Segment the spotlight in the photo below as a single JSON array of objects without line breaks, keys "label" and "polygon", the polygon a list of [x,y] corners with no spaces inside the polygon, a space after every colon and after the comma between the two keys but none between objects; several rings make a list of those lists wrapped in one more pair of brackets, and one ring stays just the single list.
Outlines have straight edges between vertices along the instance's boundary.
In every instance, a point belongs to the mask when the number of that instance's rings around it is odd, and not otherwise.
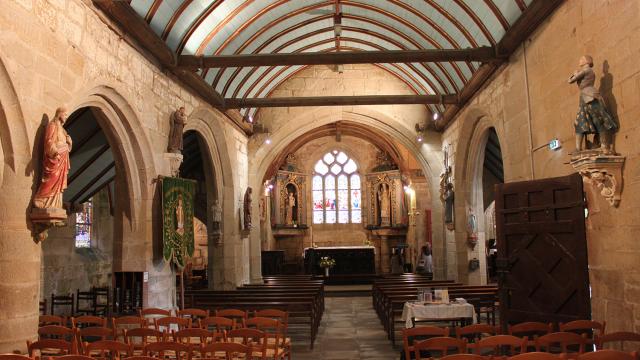
[{"label": "spotlight", "polygon": [[269,184],[268,187],[269,189],[273,189],[274,185],[273,187],[273,184]]},{"label": "spotlight", "polygon": [[440,117],[439,111],[438,113],[437,111],[433,113],[433,121],[437,121]]},{"label": "spotlight", "polygon": [[417,141],[421,143],[424,140],[422,135],[420,133],[417,137]]},{"label": "spotlight", "polygon": [[270,138],[266,138],[265,143],[265,144],[270,145],[271,143],[271,139]]}]

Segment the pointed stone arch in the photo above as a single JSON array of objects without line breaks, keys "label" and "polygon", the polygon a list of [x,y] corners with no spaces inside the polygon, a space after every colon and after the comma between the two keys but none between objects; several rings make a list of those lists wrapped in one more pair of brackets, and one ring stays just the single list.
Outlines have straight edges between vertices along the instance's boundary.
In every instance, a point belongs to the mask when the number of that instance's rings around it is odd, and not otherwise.
[{"label": "pointed stone arch", "polygon": [[[300,115],[299,118],[290,119],[287,123],[271,135],[272,145],[262,145],[256,151],[250,162],[249,169],[250,186],[261,188],[261,180],[269,169],[270,165],[287,146],[298,137],[319,127],[335,122],[344,120],[365,125],[388,136],[403,145],[417,160],[425,176],[431,196],[432,208],[432,218],[434,223],[440,222],[443,216],[442,205],[434,194],[438,194],[438,180],[439,171],[433,166],[442,162],[441,142],[439,134],[432,133],[426,134],[424,143],[418,144],[415,140],[415,131],[410,127],[414,124],[405,124],[383,113],[378,112],[367,107],[357,107],[344,111],[328,108],[318,108]],[[435,276],[444,277],[445,269],[445,262],[444,233],[438,229],[442,228],[434,225],[433,240],[434,246]],[[259,234],[253,231],[251,242],[260,243]]]},{"label": "pointed stone arch", "polygon": [[[224,132],[225,127],[223,121],[218,114],[208,108],[201,107],[196,109],[192,112],[184,129],[184,134],[188,131],[195,131],[201,138],[206,151],[204,165],[206,173],[212,173],[213,177],[206,174],[207,188],[215,188],[215,197],[207,196],[208,207],[211,207],[213,199],[219,199],[223,217],[221,224],[220,244],[213,249],[210,241],[208,250],[209,258],[208,276],[210,280],[209,285],[219,289],[227,284],[236,284],[235,261],[234,257],[225,256],[225,252],[229,251],[234,236],[238,234],[238,229],[234,226],[236,219],[235,195],[238,191],[233,178],[232,163]],[[208,229],[211,229],[211,219],[208,215]]]},{"label": "pointed stone arch", "polygon": [[157,236],[152,225],[154,216],[152,203],[154,199],[155,185],[154,181],[157,175],[152,148],[144,131],[140,117],[120,90],[115,86],[107,83],[88,87],[77,94],[69,104],[69,113],[88,106],[94,109],[97,120],[111,147],[116,164],[116,172],[122,175],[116,177],[115,239],[113,271],[147,271],[154,267],[161,267],[157,254],[154,255],[154,241]]},{"label": "pointed stone arch", "polygon": [[[495,130],[501,143],[504,138],[502,127],[493,122],[488,113],[480,108],[472,107],[465,118],[461,119],[460,131],[455,148],[455,158],[453,171],[455,195],[455,247],[457,267],[458,281],[477,284],[486,283],[486,263],[484,238],[485,226],[484,221],[477,221],[477,232],[481,235],[475,248],[471,250],[467,243],[467,228],[468,214],[470,209],[477,219],[484,219],[484,213],[479,211],[483,203],[482,176],[485,151],[491,129]],[[474,258],[480,259],[480,268],[472,274],[469,273],[469,260]]]}]

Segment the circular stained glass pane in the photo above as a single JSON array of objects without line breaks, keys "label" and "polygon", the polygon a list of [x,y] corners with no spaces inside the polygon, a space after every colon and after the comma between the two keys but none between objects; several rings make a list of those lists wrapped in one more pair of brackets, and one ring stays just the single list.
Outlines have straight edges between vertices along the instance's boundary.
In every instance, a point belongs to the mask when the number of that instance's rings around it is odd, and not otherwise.
[{"label": "circular stained glass pane", "polygon": [[352,159],[348,159],[350,160],[344,165],[344,171],[349,174],[350,174],[356,171],[357,170],[357,166],[353,160]]},{"label": "circular stained glass pane", "polygon": [[331,167],[331,172],[336,175],[340,173],[342,169],[341,165],[335,164]]},{"label": "circular stained glass pane", "polygon": [[323,158],[325,162],[325,163],[329,164],[333,163],[335,159],[333,155],[330,153],[326,153]]},{"label": "circular stained glass pane", "polygon": [[347,155],[343,152],[340,152],[337,156],[336,158],[338,163],[343,164],[349,159]]},{"label": "circular stained glass pane", "polygon": [[327,173],[329,169],[328,166],[321,161],[318,161],[315,166],[314,169],[316,173],[323,175]]}]

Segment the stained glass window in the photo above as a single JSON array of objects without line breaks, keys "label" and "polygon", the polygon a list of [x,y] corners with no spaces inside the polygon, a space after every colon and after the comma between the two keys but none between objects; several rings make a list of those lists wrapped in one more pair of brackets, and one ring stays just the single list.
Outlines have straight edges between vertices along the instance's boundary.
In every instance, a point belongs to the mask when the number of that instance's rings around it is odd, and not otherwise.
[{"label": "stained glass window", "polygon": [[75,248],[89,248],[91,245],[91,231],[93,210],[92,205],[92,199],[90,199],[85,203],[83,205],[83,209],[76,214],[75,229]]},{"label": "stained glass window", "polygon": [[313,209],[313,224],[319,224],[323,223],[332,224],[361,223],[361,179],[357,172],[357,164],[345,152],[334,150],[325,154],[314,166],[315,174],[312,179]]}]

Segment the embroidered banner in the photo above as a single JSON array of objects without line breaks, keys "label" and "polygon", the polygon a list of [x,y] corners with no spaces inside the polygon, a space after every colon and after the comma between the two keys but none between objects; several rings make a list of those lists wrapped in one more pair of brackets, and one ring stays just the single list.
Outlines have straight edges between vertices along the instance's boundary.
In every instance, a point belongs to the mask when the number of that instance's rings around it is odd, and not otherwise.
[{"label": "embroidered banner", "polygon": [[194,250],[194,229],[193,224],[195,185],[195,181],[185,179],[169,177],[161,177],[162,187],[163,239],[163,256],[166,261],[170,261],[174,263],[180,268],[185,267],[185,256],[192,257]]}]

